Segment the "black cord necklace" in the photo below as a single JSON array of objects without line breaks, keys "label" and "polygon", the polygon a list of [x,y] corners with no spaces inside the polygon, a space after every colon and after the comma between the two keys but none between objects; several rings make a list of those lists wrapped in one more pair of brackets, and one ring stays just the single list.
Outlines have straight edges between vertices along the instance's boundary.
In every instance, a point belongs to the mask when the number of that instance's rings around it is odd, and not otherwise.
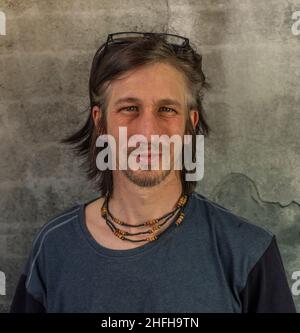
[{"label": "black cord necklace", "polygon": [[[146,221],[147,222],[136,225],[129,224],[122,221],[114,217],[109,210],[108,205],[109,199],[109,195],[106,195],[103,204],[101,208],[101,216],[105,219],[106,223],[110,229],[118,238],[132,242],[154,241],[159,238],[162,233],[156,233],[161,227],[175,215],[175,219],[174,220],[177,227],[182,221],[184,217],[184,209],[188,201],[188,196],[182,194],[176,204],[175,209],[159,218]],[[124,230],[118,228],[114,223],[124,226],[136,227],[151,226],[147,231],[135,233],[130,233]],[[141,235],[139,234],[150,234],[150,236],[146,238],[138,240],[131,239],[125,236]],[[159,222],[165,218],[165,220],[160,224]]]}]

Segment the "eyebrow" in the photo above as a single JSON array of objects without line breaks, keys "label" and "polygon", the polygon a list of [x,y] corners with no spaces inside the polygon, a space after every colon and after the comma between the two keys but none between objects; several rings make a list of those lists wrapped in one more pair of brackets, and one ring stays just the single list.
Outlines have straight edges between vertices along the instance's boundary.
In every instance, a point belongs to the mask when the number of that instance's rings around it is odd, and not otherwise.
[{"label": "eyebrow", "polygon": [[[165,99],[161,99],[156,102],[157,104],[172,105],[179,107],[181,107],[181,105],[179,101],[169,98],[163,98]],[[142,100],[138,98],[132,97],[124,97],[119,99],[118,99],[114,105],[116,106],[125,102],[142,103]]]}]

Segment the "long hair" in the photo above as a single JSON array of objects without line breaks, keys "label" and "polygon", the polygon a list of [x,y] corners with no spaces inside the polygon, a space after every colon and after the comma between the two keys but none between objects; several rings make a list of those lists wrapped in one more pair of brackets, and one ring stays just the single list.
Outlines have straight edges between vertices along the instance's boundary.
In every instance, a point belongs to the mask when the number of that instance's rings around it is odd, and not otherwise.
[{"label": "long hair", "polygon": [[[109,84],[128,71],[147,64],[162,63],[167,63],[173,66],[183,74],[187,89],[186,106],[187,110],[196,109],[199,115],[199,120],[195,128],[193,126],[188,115],[185,131],[185,134],[192,134],[192,159],[195,163],[195,140],[196,134],[208,135],[211,129],[208,125],[202,104],[203,96],[203,89],[210,87],[202,70],[202,56],[194,50],[191,46],[187,49],[177,48],[167,43],[163,35],[157,35],[155,34],[148,38],[141,38],[124,45],[117,45],[111,44],[105,50],[105,54],[103,55],[103,43],[94,56],[90,72],[89,85],[89,92],[90,102],[87,119],[84,125],[77,131],[73,134],[61,140],[60,142],[72,145],[77,156],[83,158],[81,165],[85,171],[88,179],[92,181],[96,189],[103,194],[112,193],[113,189],[113,183],[112,170],[108,170],[100,171],[96,165],[96,159],[99,152],[102,148],[96,146],[97,137],[102,134],[106,134],[106,112],[109,98],[108,91]],[[183,192],[189,194],[195,189],[197,181],[185,181],[186,170],[184,164],[180,174]],[[92,116],[92,108],[97,105],[102,109],[100,123],[95,125]]]}]

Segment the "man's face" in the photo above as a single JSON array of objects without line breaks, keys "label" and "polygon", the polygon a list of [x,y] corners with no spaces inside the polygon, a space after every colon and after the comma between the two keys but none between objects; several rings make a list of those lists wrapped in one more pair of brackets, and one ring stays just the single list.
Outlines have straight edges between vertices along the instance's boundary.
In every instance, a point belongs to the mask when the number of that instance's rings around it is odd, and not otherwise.
[{"label": "man's face", "polygon": [[[126,177],[136,184],[144,187],[153,186],[160,183],[171,173],[174,160],[174,144],[170,145],[170,162],[171,168],[167,170],[162,169],[162,159],[160,155],[159,170],[150,170],[151,159],[156,157],[147,153],[151,148],[151,135],[166,135],[171,138],[174,135],[179,135],[183,138],[187,118],[189,115],[185,105],[186,87],[182,73],[176,70],[173,66],[163,63],[155,63],[157,64],[146,65],[140,68],[126,73],[123,77],[113,81],[109,88],[109,100],[106,119],[107,119],[107,134],[111,135],[115,138],[117,145],[117,169],[119,158],[118,152],[119,150],[119,127],[127,127],[127,139],[136,134],[142,135],[147,139],[148,145],[141,144],[140,148],[144,151],[143,155],[135,161],[146,163],[149,170],[138,169],[138,170],[127,169],[122,171]],[[128,147],[127,156],[133,151],[137,147]],[[127,98],[134,98],[137,100],[119,101]],[[161,144],[159,147],[159,153],[162,153]],[[167,99],[175,101],[161,101],[163,99]]]}]

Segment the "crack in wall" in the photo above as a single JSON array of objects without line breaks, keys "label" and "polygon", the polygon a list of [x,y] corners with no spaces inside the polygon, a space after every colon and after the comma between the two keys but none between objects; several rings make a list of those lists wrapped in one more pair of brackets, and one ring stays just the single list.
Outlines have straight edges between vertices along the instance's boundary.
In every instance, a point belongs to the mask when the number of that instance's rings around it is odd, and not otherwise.
[{"label": "crack in wall", "polygon": [[[246,175],[242,173],[235,172],[231,172],[222,179],[215,187],[212,192],[215,197],[218,193],[220,188],[229,180],[236,177],[242,177],[248,180],[252,185],[256,193],[258,199],[261,203],[272,204],[280,206],[282,208],[286,208],[294,204],[300,207],[300,203],[294,200],[291,201],[287,204],[282,204],[281,202],[277,201],[269,201],[265,199],[262,198],[259,192],[258,187],[253,179]],[[259,204],[259,203],[253,195],[251,195],[251,198]]]},{"label": "crack in wall", "polygon": [[169,32],[169,27],[170,13],[170,9],[169,0],[166,0],[167,13],[167,17],[165,25],[165,31]]}]

